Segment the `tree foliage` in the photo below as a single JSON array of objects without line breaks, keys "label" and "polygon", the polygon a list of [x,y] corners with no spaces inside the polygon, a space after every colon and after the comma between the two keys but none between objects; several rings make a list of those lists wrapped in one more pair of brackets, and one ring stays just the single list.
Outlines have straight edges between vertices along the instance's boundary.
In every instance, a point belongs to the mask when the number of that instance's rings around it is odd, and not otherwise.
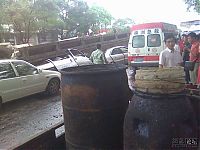
[{"label": "tree foliage", "polygon": [[110,13],[102,7],[98,6],[93,6],[90,8],[90,12],[96,15],[95,18],[96,16],[96,22],[98,26],[99,24],[102,28],[104,26],[106,29],[106,26],[111,24],[111,20],[114,19]]},{"label": "tree foliage", "polygon": [[36,32],[39,30],[43,29],[44,27],[47,28],[56,22],[57,18],[56,13],[57,15],[57,10],[55,4],[54,6],[53,0],[35,0],[34,2],[30,0],[17,0],[13,1],[9,0],[5,0],[5,2],[3,6],[2,7],[3,16],[2,17],[3,23],[9,25],[15,31],[13,32],[19,33],[21,43],[28,43],[32,32]]},{"label": "tree foliage", "polygon": [[187,4],[188,8],[187,7],[188,11],[191,7],[192,8],[197,12],[200,14],[200,0],[183,0],[185,1],[185,4]]},{"label": "tree foliage", "polygon": [[72,36],[73,34],[75,35],[79,33],[83,33],[86,32],[86,31],[90,25],[90,20],[87,19],[90,18],[88,13],[87,12],[89,8],[86,2],[78,0],[73,0],[68,3],[68,10],[65,10],[69,13],[67,13],[67,17],[65,21],[66,25],[65,28],[68,32],[67,33],[69,34],[68,37],[71,33]]},{"label": "tree foliage", "polygon": [[112,26],[113,28],[114,29],[118,31],[126,31],[130,29],[128,28],[134,24],[134,21],[132,19],[128,18],[123,18],[119,19],[115,20],[115,21]]},{"label": "tree foliage", "polygon": [[92,29],[94,31],[111,24],[111,21],[113,18],[109,12],[103,8],[98,6],[94,6],[90,8],[85,1],[81,0],[0,0],[0,7],[1,11],[0,16],[0,25],[7,25],[12,30],[20,35],[21,43],[28,43],[32,33],[54,29],[59,30],[63,40],[65,38],[88,32],[89,29]]},{"label": "tree foliage", "polygon": [[[60,29],[62,38],[79,35],[87,33],[89,29],[93,29],[91,30],[95,31],[99,29],[101,25],[105,25],[103,26],[110,24],[112,18],[111,14],[107,12],[104,8],[100,7],[94,6],[90,8],[89,7],[85,1],[79,0],[67,0],[69,1],[61,0],[56,0],[56,2],[59,8],[60,12],[60,18],[64,23],[64,27],[63,25]],[[67,30],[66,34],[65,36],[63,30]]]}]

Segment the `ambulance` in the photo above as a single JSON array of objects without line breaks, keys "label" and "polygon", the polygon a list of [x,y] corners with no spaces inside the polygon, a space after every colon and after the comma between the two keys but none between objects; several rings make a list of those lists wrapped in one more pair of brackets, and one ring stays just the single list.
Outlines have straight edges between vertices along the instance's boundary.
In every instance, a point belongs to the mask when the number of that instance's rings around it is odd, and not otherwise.
[{"label": "ambulance", "polygon": [[131,32],[128,45],[128,61],[131,66],[140,67],[145,67],[158,66],[160,52],[165,49],[164,37],[169,34],[173,34],[176,38],[178,34],[178,31],[177,26],[172,24],[161,22],[155,22],[153,23],[147,23],[135,25],[134,24],[131,28]]}]

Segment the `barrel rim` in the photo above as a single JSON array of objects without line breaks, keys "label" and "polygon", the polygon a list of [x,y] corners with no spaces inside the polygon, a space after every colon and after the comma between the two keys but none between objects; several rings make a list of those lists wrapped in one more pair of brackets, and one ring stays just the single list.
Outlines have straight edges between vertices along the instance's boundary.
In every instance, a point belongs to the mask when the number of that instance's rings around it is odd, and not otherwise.
[{"label": "barrel rim", "polygon": [[[94,64],[92,65],[88,65],[78,66],[67,68],[62,69],[60,72],[62,75],[80,75],[80,74],[82,75],[87,74],[85,75],[92,74],[96,74],[109,73],[118,72],[124,70],[124,72],[127,67],[126,65],[120,64]],[[91,70],[87,71],[85,70],[89,67],[91,67]],[[101,67],[106,66],[107,68],[102,69],[104,68]],[[110,68],[107,67],[111,66]],[[77,70],[78,68],[79,70],[79,71]],[[99,68],[94,68],[97,67]]]},{"label": "barrel rim", "polygon": [[186,97],[186,90],[181,91],[173,93],[151,93],[145,92],[138,90],[134,90],[134,95],[141,97],[149,98],[160,99],[161,97],[165,97],[167,99],[169,98],[173,100],[173,98],[182,97]]}]

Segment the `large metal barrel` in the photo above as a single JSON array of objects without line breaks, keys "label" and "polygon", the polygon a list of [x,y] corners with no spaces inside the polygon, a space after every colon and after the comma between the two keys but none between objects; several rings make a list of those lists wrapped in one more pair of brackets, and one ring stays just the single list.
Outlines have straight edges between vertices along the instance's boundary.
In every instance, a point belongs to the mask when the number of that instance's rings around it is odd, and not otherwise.
[{"label": "large metal barrel", "polygon": [[194,110],[196,119],[197,119],[198,131],[199,135],[198,133],[199,145],[199,149],[197,150],[200,150],[200,96],[192,95],[188,95],[188,97],[191,102],[193,109]]},{"label": "large metal barrel", "polygon": [[[197,122],[190,102],[183,90],[181,83],[174,81],[182,81],[181,79],[177,80],[181,76],[178,77],[178,71],[173,69],[167,76],[166,74],[166,70],[158,70],[155,72],[159,72],[159,75],[154,74],[155,70],[150,70],[146,71],[155,79],[148,80],[151,78],[149,76],[145,75],[145,71],[138,75],[143,75],[138,78],[136,75],[136,79],[143,79],[145,83],[137,86],[141,86],[136,89],[134,95],[129,105],[129,107],[126,113],[124,125],[124,150],[139,150],[137,149],[146,150],[179,149],[188,149],[192,148],[193,149],[197,148],[198,141]],[[157,82],[159,82],[158,77],[160,76],[160,72],[164,72],[166,77],[171,77],[167,81],[167,78],[163,80],[158,84]],[[147,85],[148,88],[142,90],[142,85]],[[177,74],[174,75],[176,79],[173,79],[173,72],[177,72]],[[153,80],[157,80],[158,81],[154,84]],[[171,82],[166,85],[166,81]],[[139,81],[142,83],[142,80]],[[152,86],[149,85],[152,84]]]},{"label": "large metal barrel", "polygon": [[61,85],[62,91],[62,101],[64,116],[65,130],[65,134],[66,144],[69,149],[79,149],[77,150],[86,149],[123,149],[123,123],[125,114],[128,106],[129,98],[131,98],[125,69],[127,68],[123,65],[113,65],[93,65],[76,67],[72,68],[68,68],[61,71],[62,77],[62,81]]},{"label": "large metal barrel", "polygon": [[[200,96],[190,95],[188,95],[188,97],[191,102],[194,112],[195,112],[195,116],[196,116],[199,128],[200,131]],[[200,137],[200,134],[199,135]]]}]

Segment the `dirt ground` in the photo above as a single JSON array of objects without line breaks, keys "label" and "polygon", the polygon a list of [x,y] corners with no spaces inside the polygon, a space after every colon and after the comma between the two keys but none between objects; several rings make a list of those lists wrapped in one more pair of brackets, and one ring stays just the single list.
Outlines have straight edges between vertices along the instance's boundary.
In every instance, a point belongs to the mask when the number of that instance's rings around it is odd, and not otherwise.
[{"label": "dirt ground", "polygon": [[5,149],[11,149],[36,135],[40,133],[41,132],[43,132],[54,125],[58,123],[63,122],[63,114],[62,109],[61,100],[60,96],[50,97],[46,96],[42,94],[39,94],[31,96],[11,102],[4,104],[3,105],[1,109],[0,107],[0,150]]}]

